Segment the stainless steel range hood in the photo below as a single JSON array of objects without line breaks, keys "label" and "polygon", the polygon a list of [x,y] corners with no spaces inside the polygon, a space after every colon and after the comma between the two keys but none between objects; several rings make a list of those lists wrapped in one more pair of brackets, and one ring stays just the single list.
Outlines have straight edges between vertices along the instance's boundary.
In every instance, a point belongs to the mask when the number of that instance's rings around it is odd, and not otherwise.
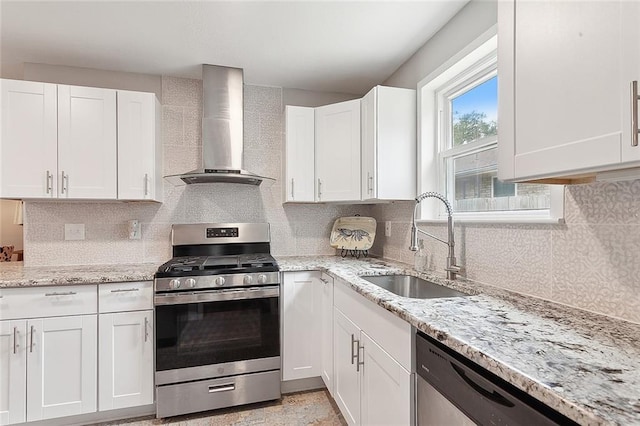
[{"label": "stainless steel range hood", "polygon": [[211,65],[203,65],[202,75],[203,81],[202,153],[203,167],[186,173],[177,175],[165,176],[173,184],[188,184],[221,182],[260,185],[263,180],[274,181],[274,179],[258,175],[244,170],[243,154],[244,150],[243,131],[243,69]]}]

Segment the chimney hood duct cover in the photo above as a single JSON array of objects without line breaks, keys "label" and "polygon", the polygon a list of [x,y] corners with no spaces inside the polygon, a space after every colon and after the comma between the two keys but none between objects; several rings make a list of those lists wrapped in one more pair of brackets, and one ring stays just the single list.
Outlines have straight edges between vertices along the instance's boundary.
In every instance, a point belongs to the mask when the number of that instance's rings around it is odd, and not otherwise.
[{"label": "chimney hood duct cover", "polygon": [[202,155],[203,167],[184,174],[165,176],[171,183],[178,184],[212,183],[216,182],[237,183],[260,185],[263,180],[274,182],[272,178],[260,176],[244,170],[243,155],[244,148],[243,133],[243,69],[211,65],[203,65],[203,106],[202,129]]}]

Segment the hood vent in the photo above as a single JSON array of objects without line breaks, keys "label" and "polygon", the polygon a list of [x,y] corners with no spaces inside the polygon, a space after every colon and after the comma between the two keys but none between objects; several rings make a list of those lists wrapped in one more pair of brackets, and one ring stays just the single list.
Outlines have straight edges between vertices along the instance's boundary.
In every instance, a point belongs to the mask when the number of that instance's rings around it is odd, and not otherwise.
[{"label": "hood vent", "polygon": [[244,170],[243,154],[244,150],[243,131],[243,70],[239,68],[234,68],[210,65],[203,65],[202,75],[203,79],[202,153],[203,167],[184,174],[166,176],[173,184],[188,184],[221,182],[260,185],[263,180],[274,181],[274,179],[260,176]]}]

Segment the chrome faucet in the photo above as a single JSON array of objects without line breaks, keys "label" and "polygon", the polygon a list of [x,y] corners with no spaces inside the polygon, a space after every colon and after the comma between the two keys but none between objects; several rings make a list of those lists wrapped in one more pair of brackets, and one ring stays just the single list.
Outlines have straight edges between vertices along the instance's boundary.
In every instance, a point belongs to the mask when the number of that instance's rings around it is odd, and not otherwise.
[{"label": "chrome faucet", "polygon": [[[448,248],[447,266],[445,269],[447,272],[447,279],[454,281],[461,268],[456,263],[455,253],[454,230],[452,212],[452,207],[448,200],[442,195],[436,192],[425,192],[416,197],[412,220],[410,251],[418,251],[418,233],[423,234],[443,243],[447,244]],[[438,199],[444,203],[448,214],[448,237],[447,241],[426,232],[420,229],[416,226],[416,213],[419,204],[426,198],[434,198]]]}]

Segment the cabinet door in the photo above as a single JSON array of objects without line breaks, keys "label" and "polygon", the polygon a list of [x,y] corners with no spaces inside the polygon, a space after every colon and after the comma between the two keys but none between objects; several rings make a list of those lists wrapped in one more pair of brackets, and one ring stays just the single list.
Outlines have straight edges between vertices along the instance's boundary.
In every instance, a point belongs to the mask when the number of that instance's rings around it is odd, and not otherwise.
[{"label": "cabinet door", "polygon": [[156,116],[157,100],[154,94],[128,91],[117,91],[117,146],[118,198],[129,200],[157,200],[161,193],[156,192],[157,181],[159,177],[157,169],[162,167],[159,134],[157,129]]},{"label": "cabinet door", "polygon": [[[625,53],[622,2],[602,2],[513,1],[499,3],[500,30],[499,39],[500,111],[499,178],[520,180],[560,176],[595,170],[615,168],[621,161],[621,144],[629,142],[623,124],[623,116],[629,116],[629,82],[623,76]],[[633,55],[638,56],[636,43]]]},{"label": "cabinet door", "polygon": [[411,425],[411,374],[399,364],[364,332],[360,332],[361,348],[360,358],[365,362],[361,367],[362,372],[361,402],[362,424],[371,425]]},{"label": "cabinet door", "polygon": [[360,99],[315,108],[316,136],[315,152],[316,156],[316,192],[318,201],[347,201],[360,200],[361,172],[360,161]]},{"label": "cabinet door", "polygon": [[99,411],[152,404],[154,387],[153,378],[153,310],[103,314],[99,315]]},{"label": "cabinet door", "polygon": [[58,85],[58,173],[60,198],[115,199],[117,178],[116,165],[116,90]]},{"label": "cabinet door", "polygon": [[[640,2],[636,1],[621,1],[623,37],[622,44],[624,50],[623,55],[622,80],[623,84],[627,82],[626,90],[629,90],[629,82],[638,81],[638,89],[640,92],[640,52],[637,50],[640,45],[640,27],[637,22],[640,22]],[[640,162],[640,145],[634,146],[630,142],[632,139],[632,113],[627,110],[627,104],[623,103],[623,125],[622,162]],[[636,99],[636,105],[638,105],[640,111],[640,99]],[[636,116],[637,121],[640,117]]]},{"label": "cabinet door", "polygon": [[295,273],[284,273],[283,289],[283,380],[290,380],[320,376],[320,353],[318,345],[320,334],[320,308],[321,284],[319,280],[320,272],[293,272]]},{"label": "cabinet door", "polygon": [[314,108],[294,106],[286,106],[285,112],[286,116],[286,135],[285,156],[286,160],[285,175],[284,201],[307,202],[315,201],[315,119]]},{"label": "cabinet door", "polygon": [[333,291],[334,285],[333,278],[323,273],[320,279],[322,283],[322,289],[320,315],[321,319],[321,376],[327,388],[332,396],[334,395],[333,339]]},{"label": "cabinet door", "polygon": [[0,425],[26,422],[26,320],[17,321],[0,321]]},{"label": "cabinet door", "polygon": [[27,421],[32,421],[95,412],[97,400],[97,315],[86,315],[28,320],[27,329],[29,346],[27,350]]},{"label": "cabinet door", "polygon": [[357,353],[359,342],[360,329],[338,309],[334,307],[334,398],[342,414],[350,425],[360,424],[360,388],[361,376],[357,362]]},{"label": "cabinet door", "polygon": [[57,167],[57,123],[56,84],[9,80],[0,80],[0,196],[7,198],[47,198],[56,197],[57,191],[56,173]]}]

